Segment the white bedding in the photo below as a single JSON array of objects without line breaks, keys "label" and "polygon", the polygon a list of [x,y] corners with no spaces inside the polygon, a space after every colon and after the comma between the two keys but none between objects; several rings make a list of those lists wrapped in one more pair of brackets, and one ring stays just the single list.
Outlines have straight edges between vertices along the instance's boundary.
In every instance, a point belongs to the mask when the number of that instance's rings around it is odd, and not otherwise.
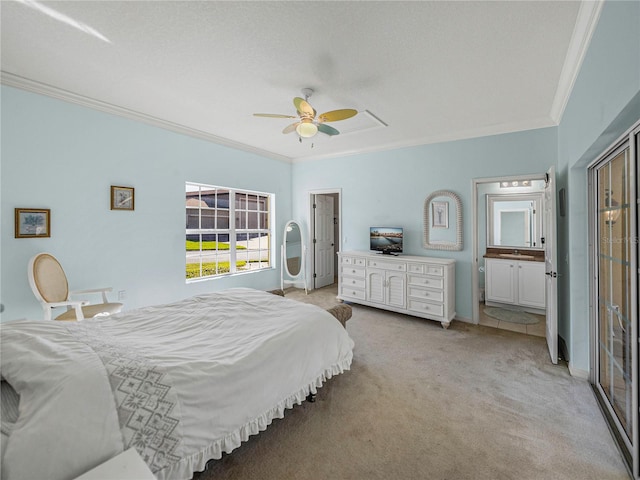
[{"label": "white bedding", "polygon": [[148,307],[99,319],[71,322],[15,321],[1,325],[1,375],[20,394],[19,415],[8,439],[2,463],[2,477],[6,480],[40,478],[54,480],[71,479],[130,447],[135,447],[159,479],[191,478],[192,472],[202,470],[208,460],[236,448],[251,435],[265,429],[274,418],[282,418],[286,409],[300,403],[325,380],[350,368],[353,342],[337,319],[320,308],[256,290],[240,288],[208,294],[162,306]]}]

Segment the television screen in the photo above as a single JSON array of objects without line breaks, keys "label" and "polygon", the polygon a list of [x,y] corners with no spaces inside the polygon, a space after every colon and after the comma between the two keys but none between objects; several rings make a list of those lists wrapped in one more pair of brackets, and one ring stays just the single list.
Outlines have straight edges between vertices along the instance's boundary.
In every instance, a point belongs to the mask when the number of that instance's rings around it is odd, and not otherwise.
[{"label": "television screen", "polygon": [[387,254],[398,254],[403,252],[403,229],[400,227],[370,227],[370,250],[381,252]]}]

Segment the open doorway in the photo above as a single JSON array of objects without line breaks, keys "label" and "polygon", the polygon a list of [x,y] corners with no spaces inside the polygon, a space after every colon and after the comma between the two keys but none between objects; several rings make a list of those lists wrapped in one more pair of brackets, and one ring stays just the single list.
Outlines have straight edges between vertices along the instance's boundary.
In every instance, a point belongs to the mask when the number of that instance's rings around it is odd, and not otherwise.
[{"label": "open doorway", "polygon": [[336,253],[340,251],[341,227],[341,189],[327,189],[310,191],[310,260],[310,281],[311,289],[326,287],[337,283],[338,261]]},{"label": "open doorway", "polygon": [[546,337],[552,362],[557,363],[557,325],[556,296],[555,191],[555,174],[553,168],[546,174],[474,179],[473,184],[473,260],[472,277],[473,323],[502,328],[527,334]]}]

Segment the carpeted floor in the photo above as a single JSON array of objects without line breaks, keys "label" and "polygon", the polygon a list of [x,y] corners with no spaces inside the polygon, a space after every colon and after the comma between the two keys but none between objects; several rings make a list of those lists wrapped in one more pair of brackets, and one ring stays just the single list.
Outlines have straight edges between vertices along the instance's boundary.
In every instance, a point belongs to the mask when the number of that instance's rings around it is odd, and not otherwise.
[{"label": "carpeted floor", "polygon": [[[353,317],[347,324],[347,330],[355,341],[354,360],[350,371],[331,379],[320,389],[315,403],[304,403],[287,412],[284,419],[274,421],[269,428],[220,460],[209,462],[208,469],[193,478],[200,480],[288,480],[305,479],[336,480],[385,479],[480,480],[484,479],[555,480],[627,480],[628,475],[587,382],[570,376],[565,365],[553,365],[549,362],[545,339],[487,327],[471,325],[454,321],[447,331],[439,323],[361,306],[353,305]],[[288,290],[286,296],[328,307],[335,303],[335,287],[328,287],[304,296],[304,291]]]}]

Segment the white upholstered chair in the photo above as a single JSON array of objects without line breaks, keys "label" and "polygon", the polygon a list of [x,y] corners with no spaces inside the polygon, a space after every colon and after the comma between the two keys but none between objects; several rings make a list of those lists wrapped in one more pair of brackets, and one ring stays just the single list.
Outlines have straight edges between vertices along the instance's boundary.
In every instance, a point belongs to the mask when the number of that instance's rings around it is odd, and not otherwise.
[{"label": "white upholstered chair", "polygon": [[[58,260],[49,253],[41,253],[36,255],[30,260],[28,268],[28,277],[32,291],[43,307],[45,320],[51,320],[53,309],[59,307],[67,307],[67,311],[57,316],[54,320],[64,320],[71,321],[108,315],[122,311],[122,303],[109,303],[106,294],[113,288],[104,288],[69,292],[67,278]],[[86,301],[71,300],[71,296],[77,294],[97,294],[102,293],[103,303],[91,304]]]}]

